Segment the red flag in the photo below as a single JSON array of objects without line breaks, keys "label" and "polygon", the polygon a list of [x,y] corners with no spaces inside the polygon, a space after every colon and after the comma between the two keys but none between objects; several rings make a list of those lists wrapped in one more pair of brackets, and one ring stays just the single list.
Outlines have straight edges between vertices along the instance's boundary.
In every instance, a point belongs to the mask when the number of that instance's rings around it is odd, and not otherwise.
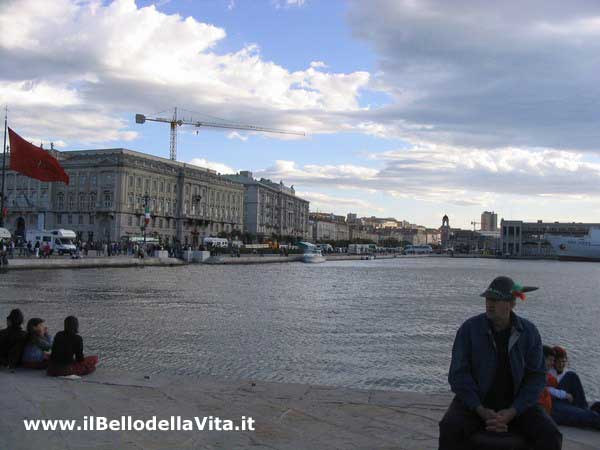
[{"label": "red flag", "polygon": [[10,146],[10,169],[32,178],[46,182],[57,181],[61,181],[68,185],[69,183],[69,177],[64,170],[56,158],[46,151],[33,145],[22,138],[10,128],[8,128],[9,132]]}]

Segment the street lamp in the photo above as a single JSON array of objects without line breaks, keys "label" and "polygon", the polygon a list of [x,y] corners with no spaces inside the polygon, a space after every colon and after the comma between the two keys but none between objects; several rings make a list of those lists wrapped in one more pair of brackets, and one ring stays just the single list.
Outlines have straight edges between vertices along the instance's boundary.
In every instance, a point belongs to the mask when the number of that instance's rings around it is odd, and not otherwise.
[{"label": "street lamp", "polygon": [[144,251],[146,247],[146,229],[150,221],[149,199],[150,198],[148,194],[146,193],[143,198],[144,200],[144,216],[143,235],[143,239]]}]

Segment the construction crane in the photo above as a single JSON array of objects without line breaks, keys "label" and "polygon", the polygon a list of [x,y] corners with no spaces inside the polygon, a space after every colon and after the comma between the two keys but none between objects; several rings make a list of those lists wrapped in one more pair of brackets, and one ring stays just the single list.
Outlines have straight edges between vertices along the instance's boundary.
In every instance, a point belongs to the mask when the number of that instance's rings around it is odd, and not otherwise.
[{"label": "construction crane", "polygon": [[473,225],[473,230],[475,233],[476,229],[476,225],[480,225],[481,223],[482,222],[472,221],[471,220],[471,225]]},{"label": "construction crane", "polygon": [[161,122],[170,124],[170,159],[175,161],[177,153],[177,127],[184,125],[191,125],[197,127],[206,127],[263,132],[303,136],[305,136],[305,133],[278,129],[224,122],[190,121],[177,118],[177,109],[175,106],[172,118],[163,118],[159,117],[151,118],[141,114],[136,114],[135,119],[137,124],[142,124],[148,121]]}]

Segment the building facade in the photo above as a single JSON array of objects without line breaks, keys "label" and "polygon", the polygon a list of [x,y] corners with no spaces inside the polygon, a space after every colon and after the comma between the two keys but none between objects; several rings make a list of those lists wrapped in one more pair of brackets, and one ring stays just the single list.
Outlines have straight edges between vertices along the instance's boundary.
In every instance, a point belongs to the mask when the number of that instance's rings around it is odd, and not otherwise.
[{"label": "building facade", "polygon": [[349,241],[350,237],[349,227],[344,216],[338,216],[328,213],[310,213],[309,218],[309,227],[312,232],[312,240],[316,242]]},{"label": "building facade", "polygon": [[59,152],[53,153],[70,177],[70,184],[41,182],[10,171],[7,172],[5,189],[8,214],[6,225],[15,234],[24,238],[28,229],[51,229],[62,228],[74,230],[82,241],[117,241],[127,237],[142,236],[145,208],[149,208],[151,219],[145,230],[147,236],[155,237],[166,243],[178,242],[183,245],[198,246],[203,236],[215,236],[221,233],[235,234],[243,231],[244,186],[217,175],[215,171],[122,148]]},{"label": "building facade", "polygon": [[507,256],[518,256],[533,257],[554,256],[555,252],[551,245],[543,238],[547,234],[552,234],[572,236],[582,236],[588,233],[590,228],[600,227],[599,223],[551,222],[544,222],[540,220],[536,222],[526,222],[519,220],[502,220],[500,236],[502,253]]},{"label": "building facade", "polygon": [[311,236],[308,221],[309,215],[309,202],[296,196],[294,188],[285,186],[283,182],[275,183],[266,179],[254,180],[252,172],[242,170],[239,174],[223,176],[233,182],[244,185],[244,231],[256,237],[260,240],[277,236],[278,238],[307,239]]},{"label": "building facade", "polygon": [[484,211],[481,215],[481,221],[480,225],[481,227],[481,231],[498,231],[498,221],[497,214],[494,212]]}]

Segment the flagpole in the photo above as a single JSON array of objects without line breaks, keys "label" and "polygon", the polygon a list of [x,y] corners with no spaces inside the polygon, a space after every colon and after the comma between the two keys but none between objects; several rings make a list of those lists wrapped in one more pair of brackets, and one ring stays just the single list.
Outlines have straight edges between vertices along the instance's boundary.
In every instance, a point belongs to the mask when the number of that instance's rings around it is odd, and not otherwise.
[{"label": "flagpole", "polygon": [[6,146],[7,124],[7,107],[5,107],[5,115],[3,147],[2,173],[2,179],[0,195],[0,226],[4,226],[4,216],[5,194],[5,183],[6,161]]}]

